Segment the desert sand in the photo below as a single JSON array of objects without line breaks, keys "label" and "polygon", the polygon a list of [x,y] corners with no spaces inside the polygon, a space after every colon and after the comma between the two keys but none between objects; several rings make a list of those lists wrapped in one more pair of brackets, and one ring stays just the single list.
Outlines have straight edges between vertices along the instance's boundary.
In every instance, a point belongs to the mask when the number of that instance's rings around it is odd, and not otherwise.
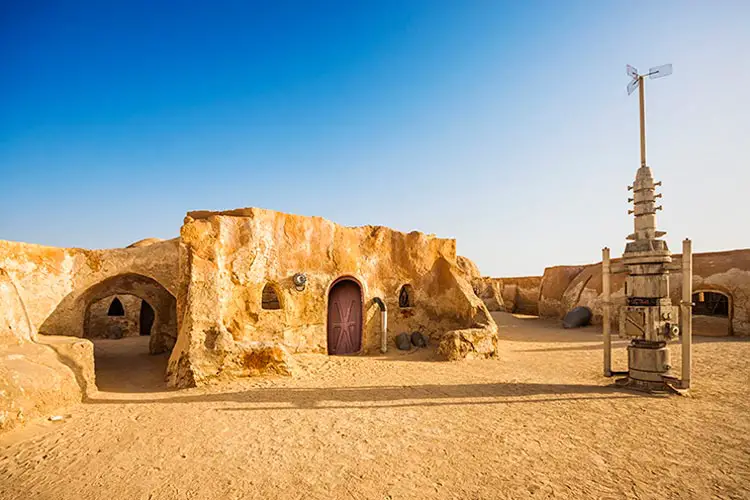
[{"label": "desert sand", "polygon": [[[357,357],[299,356],[299,374],[292,378],[257,378],[223,385],[177,391],[167,390],[163,378],[167,357],[148,355],[148,337],[96,341],[98,394],[88,401],[62,413],[63,421],[39,420],[0,436],[0,499],[230,499],[253,498],[326,499],[651,498],[750,498],[750,339],[696,337],[694,348],[694,387],[690,397],[651,396],[610,387],[612,380],[601,377],[601,332],[595,326],[573,331],[560,329],[557,322],[496,313],[501,339],[499,359],[456,362],[435,362],[429,349]],[[615,369],[625,368],[625,341],[616,341],[614,357]],[[679,366],[679,344],[675,344],[673,366]]]}]

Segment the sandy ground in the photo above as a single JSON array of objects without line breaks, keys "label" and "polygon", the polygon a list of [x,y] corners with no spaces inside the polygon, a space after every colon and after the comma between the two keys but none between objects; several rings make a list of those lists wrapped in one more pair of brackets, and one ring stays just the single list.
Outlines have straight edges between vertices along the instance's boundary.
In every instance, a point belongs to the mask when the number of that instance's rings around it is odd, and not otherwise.
[{"label": "sandy ground", "polygon": [[[0,436],[0,499],[224,499],[257,498],[323,499],[504,498],[750,498],[750,340],[697,338],[694,348],[694,389],[691,397],[653,397],[608,387],[611,381],[601,377],[601,334],[594,328],[566,332],[550,322],[500,314],[495,317],[502,326],[502,354],[499,359],[453,363],[432,361],[430,351],[362,357],[303,356],[304,372],[294,378],[256,379],[223,386],[175,392],[165,390],[162,381],[166,358],[147,356],[147,338],[97,342],[97,378],[101,391],[93,400],[69,410],[63,422],[38,422]],[[624,342],[618,340],[614,360],[620,369],[625,363]]]}]

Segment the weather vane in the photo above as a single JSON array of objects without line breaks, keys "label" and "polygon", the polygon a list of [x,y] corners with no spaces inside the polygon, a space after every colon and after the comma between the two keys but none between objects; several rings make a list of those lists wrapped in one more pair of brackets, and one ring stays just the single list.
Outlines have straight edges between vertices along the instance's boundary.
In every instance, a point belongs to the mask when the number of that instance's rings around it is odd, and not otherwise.
[{"label": "weather vane", "polygon": [[632,94],[635,89],[639,88],[640,120],[640,136],[641,166],[646,166],[645,126],[645,102],[644,89],[645,85],[644,78],[647,77],[654,79],[665,77],[672,74],[672,64],[666,64],[661,66],[650,68],[648,73],[640,75],[637,69],[629,65],[626,66],[626,73],[633,79],[627,86],[628,95]]}]

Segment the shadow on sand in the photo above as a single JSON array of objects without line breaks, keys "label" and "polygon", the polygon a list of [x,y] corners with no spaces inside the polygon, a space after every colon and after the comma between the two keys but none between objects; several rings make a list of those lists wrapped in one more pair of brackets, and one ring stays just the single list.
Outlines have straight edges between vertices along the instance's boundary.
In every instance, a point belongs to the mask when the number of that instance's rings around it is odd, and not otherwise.
[{"label": "shadow on sand", "polygon": [[88,404],[172,404],[221,402],[246,403],[252,405],[244,408],[227,408],[227,410],[318,409],[384,408],[426,406],[501,404],[616,399],[643,397],[609,386],[559,384],[508,383],[495,383],[446,385],[385,386],[291,388],[254,388],[236,392],[178,395],[161,398],[115,399],[95,398],[89,399]]}]

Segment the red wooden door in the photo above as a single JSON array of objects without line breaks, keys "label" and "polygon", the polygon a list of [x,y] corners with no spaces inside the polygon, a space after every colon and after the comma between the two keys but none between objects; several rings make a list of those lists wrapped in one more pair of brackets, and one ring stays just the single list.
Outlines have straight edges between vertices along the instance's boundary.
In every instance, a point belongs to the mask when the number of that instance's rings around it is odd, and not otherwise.
[{"label": "red wooden door", "polygon": [[362,304],[361,289],[356,282],[349,280],[342,280],[334,285],[330,290],[328,304],[328,354],[349,354],[359,352],[361,348],[362,330]]}]

